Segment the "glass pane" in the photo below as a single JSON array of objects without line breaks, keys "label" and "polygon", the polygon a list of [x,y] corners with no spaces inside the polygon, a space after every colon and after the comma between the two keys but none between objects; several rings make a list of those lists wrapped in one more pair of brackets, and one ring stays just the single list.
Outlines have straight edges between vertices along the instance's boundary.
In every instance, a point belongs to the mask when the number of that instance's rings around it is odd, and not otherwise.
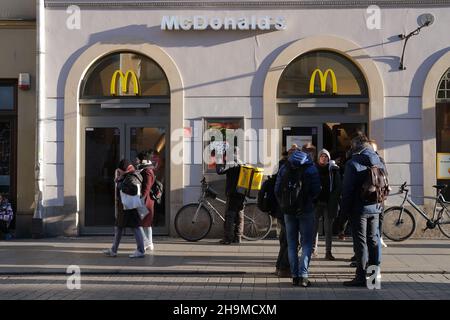
[{"label": "glass pane", "polygon": [[117,53],[103,58],[98,62],[93,65],[87,73],[83,81],[81,96],[83,98],[95,98],[116,96],[121,97],[152,96],[169,96],[169,87],[167,79],[162,69],[152,60],[144,56],[133,53]]},{"label": "glass pane", "polygon": [[[232,140],[232,147],[227,140],[227,130],[232,130],[243,129],[242,123],[242,119],[208,119],[206,122],[205,130],[209,130],[207,137],[210,137],[205,142],[209,158],[205,159],[205,172],[216,172],[216,159],[223,156],[226,151],[228,158],[233,157],[233,154],[238,153],[238,157],[242,160],[243,152],[243,140],[239,134],[236,134]],[[220,139],[217,139],[216,129],[221,133]],[[231,140],[230,136],[228,140]]]},{"label": "glass pane", "polygon": [[0,110],[13,110],[14,108],[14,87],[12,86],[0,86]]},{"label": "glass pane", "polygon": [[86,131],[86,137],[85,170],[86,175],[85,180],[85,226],[113,226],[115,217],[114,196],[114,173],[120,160],[120,128],[88,128]]},{"label": "glass pane", "polygon": [[436,130],[437,152],[445,153],[450,152],[450,103],[438,103],[436,106]]},{"label": "glass pane", "polygon": [[12,151],[11,138],[11,126],[10,122],[0,122],[0,193],[6,195],[7,198],[10,198],[11,186],[11,155]]},{"label": "glass pane", "polygon": [[[324,51],[315,51],[303,55],[294,60],[283,72],[278,85],[278,98],[283,98],[305,96],[336,96],[343,95],[362,96],[366,97],[368,93],[364,77],[358,68],[348,59],[336,53]],[[335,77],[335,85],[333,85],[333,74]],[[312,84],[313,89],[311,94],[310,84]],[[332,71],[327,73],[327,69]]]},{"label": "glass pane", "polygon": [[166,133],[164,128],[132,127],[130,129],[130,159],[134,161],[140,152],[148,152],[152,154],[151,161],[154,167],[154,171],[157,179],[163,183],[165,192],[163,194],[163,198],[160,205],[155,203],[155,212],[153,226],[157,227],[161,226],[165,226],[166,222],[165,207],[165,195],[167,192],[167,186],[165,177],[166,163],[166,148],[165,150],[166,142]]}]

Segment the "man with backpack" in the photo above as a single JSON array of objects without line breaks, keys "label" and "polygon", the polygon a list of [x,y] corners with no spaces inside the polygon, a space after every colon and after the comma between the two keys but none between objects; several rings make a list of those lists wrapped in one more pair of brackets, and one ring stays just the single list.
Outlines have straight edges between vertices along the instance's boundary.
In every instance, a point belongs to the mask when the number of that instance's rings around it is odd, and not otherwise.
[{"label": "man with backpack", "polygon": [[372,148],[367,137],[363,133],[358,133],[351,141],[352,154],[351,158],[346,164],[343,184],[342,203],[342,210],[349,215],[351,223],[357,267],[354,279],[344,282],[344,286],[349,286],[366,287],[366,270],[367,264],[370,266],[379,265],[379,257],[380,253],[379,242],[379,215],[382,210],[382,203],[387,195],[387,179],[385,174],[386,170],[380,158]]},{"label": "man with backpack", "polygon": [[[312,160],[308,154],[296,149],[288,158],[288,161],[280,168],[275,185],[275,192],[281,211],[284,215],[287,237],[289,262],[294,286],[300,286],[307,287],[311,285],[308,279],[308,270],[311,257],[314,232],[314,202],[321,191],[319,173]],[[302,249],[302,254],[299,261],[298,253],[299,233],[300,235],[300,242]]]}]

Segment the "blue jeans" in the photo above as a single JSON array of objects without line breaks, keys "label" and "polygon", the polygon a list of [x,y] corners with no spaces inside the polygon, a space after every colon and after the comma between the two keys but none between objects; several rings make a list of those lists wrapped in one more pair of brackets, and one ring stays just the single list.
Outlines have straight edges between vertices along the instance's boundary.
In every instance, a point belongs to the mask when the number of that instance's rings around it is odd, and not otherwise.
[{"label": "blue jeans", "polygon": [[[313,211],[308,213],[303,213],[299,215],[284,215],[286,228],[288,247],[288,254],[291,272],[292,277],[302,277],[307,278],[309,265],[311,258],[314,234],[314,227],[315,219]],[[300,259],[298,255],[298,243],[300,242],[302,250],[302,254]]]},{"label": "blue jeans", "polygon": [[379,234],[379,214],[353,214],[351,218],[352,232],[357,265],[356,276],[359,280],[365,280],[366,272],[366,265],[372,266],[373,265],[379,265],[381,261],[381,246]]}]

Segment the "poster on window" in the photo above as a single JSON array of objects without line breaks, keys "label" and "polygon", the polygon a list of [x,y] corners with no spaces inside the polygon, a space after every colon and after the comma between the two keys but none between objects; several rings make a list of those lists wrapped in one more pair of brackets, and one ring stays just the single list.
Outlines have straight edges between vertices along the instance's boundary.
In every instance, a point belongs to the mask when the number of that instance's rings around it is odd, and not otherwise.
[{"label": "poster on window", "polygon": [[301,148],[304,145],[308,143],[312,143],[313,139],[312,138],[314,137],[310,136],[286,136],[286,147],[288,151],[294,143],[295,144],[299,147]]},{"label": "poster on window", "polygon": [[437,179],[450,179],[450,153],[437,153]]}]

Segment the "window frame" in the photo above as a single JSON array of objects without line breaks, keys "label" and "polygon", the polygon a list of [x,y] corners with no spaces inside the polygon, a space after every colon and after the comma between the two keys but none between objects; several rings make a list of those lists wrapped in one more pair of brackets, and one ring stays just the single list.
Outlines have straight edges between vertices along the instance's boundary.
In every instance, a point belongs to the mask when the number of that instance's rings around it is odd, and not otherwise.
[{"label": "window frame", "polygon": [[[209,146],[210,142],[205,140],[204,139],[208,124],[215,121],[239,121],[240,125],[240,129],[242,129],[245,133],[245,118],[242,116],[235,117],[203,117],[202,120],[203,125],[202,140],[202,164],[203,174],[215,174],[217,170],[213,169],[209,169],[205,159],[203,159],[203,154],[207,146]],[[245,154],[245,138],[243,144],[240,149],[240,154],[242,158]]]}]

